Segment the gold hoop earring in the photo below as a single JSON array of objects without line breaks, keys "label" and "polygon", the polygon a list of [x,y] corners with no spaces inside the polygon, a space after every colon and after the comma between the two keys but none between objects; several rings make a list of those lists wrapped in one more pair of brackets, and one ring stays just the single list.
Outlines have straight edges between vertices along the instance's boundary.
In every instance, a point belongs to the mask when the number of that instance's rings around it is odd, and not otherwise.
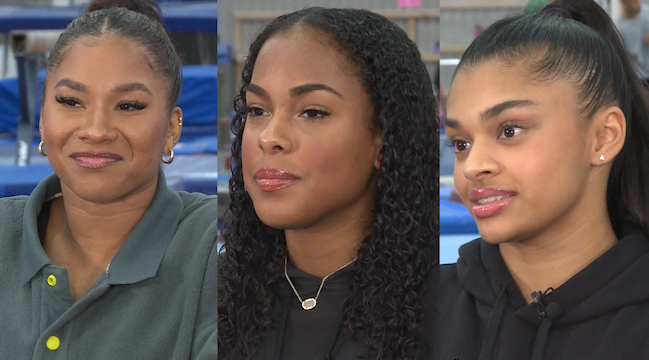
[{"label": "gold hoop earring", "polygon": [[38,152],[43,156],[47,156],[47,152],[43,150],[43,148],[44,142],[41,140],[38,146]]},{"label": "gold hoop earring", "polygon": [[162,161],[163,163],[168,164],[172,163],[174,158],[174,153],[172,148],[170,151],[170,155],[169,159],[165,160],[164,155],[162,157]]}]

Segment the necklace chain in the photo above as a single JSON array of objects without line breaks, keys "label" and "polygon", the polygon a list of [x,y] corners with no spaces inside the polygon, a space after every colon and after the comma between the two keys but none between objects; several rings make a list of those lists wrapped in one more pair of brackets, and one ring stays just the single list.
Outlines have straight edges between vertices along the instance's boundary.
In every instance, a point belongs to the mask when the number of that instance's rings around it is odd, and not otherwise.
[{"label": "necklace chain", "polygon": [[284,270],[285,276],[289,284],[293,290],[298,299],[301,303],[304,310],[310,310],[314,308],[317,304],[317,300],[320,294],[326,279],[332,275],[348,266],[352,263],[358,259],[355,258],[349,262],[338,269],[327,275],[323,278],[320,285],[316,295],[314,298],[308,298],[303,300],[296,289],[287,273],[287,256],[285,256],[285,263]]}]

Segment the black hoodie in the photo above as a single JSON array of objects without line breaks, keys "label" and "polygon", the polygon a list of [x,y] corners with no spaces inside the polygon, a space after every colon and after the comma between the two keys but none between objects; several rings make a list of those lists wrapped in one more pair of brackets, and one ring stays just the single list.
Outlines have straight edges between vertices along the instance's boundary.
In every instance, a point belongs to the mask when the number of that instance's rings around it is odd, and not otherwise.
[{"label": "black hoodie", "polygon": [[439,343],[441,360],[542,360],[588,360],[649,359],[649,239],[638,231],[623,238],[604,254],[557,289],[539,297],[537,303],[527,304],[502,259],[498,247],[479,239],[464,245],[459,249],[460,257],[457,264],[441,266],[440,283],[440,302]]}]

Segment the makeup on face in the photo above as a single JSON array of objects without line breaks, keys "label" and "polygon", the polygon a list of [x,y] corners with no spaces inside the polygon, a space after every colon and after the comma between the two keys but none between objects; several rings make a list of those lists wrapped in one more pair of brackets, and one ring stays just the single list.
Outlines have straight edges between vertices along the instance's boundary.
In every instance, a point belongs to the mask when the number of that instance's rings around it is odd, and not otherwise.
[{"label": "makeup on face", "polygon": [[87,200],[102,202],[129,196],[155,184],[160,160],[167,135],[169,113],[167,104],[168,84],[151,70],[140,47],[131,41],[108,35],[100,41],[89,42],[82,38],[70,46],[58,67],[48,73],[41,120],[43,140],[48,151],[48,159],[65,187]]},{"label": "makeup on face", "polygon": [[495,61],[487,61],[469,69],[463,69],[456,74],[449,93],[445,126],[450,146],[455,150],[454,182],[460,197],[475,220],[481,235],[488,242],[499,243],[524,239],[552,230],[553,226],[560,227],[561,218],[589,212],[584,204],[588,202],[584,194],[589,185],[588,176],[589,163],[588,148],[584,143],[583,120],[580,116],[576,91],[567,81],[540,83],[529,79],[524,65],[504,66]]},{"label": "makeup on face", "polygon": [[246,87],[246,119],[242,140],[242,163],[244,182],[259,217],[267,225],[278,228],[294,228],[320,222],[336,213],[351,212],[371,212],[370,202],[375,196],[368,184],[375,170],[374,163],[377,146],[375,135],[369,128],[373,107],[359,80],[342,70],[350,67],[348,60],[333,47],[324,45],[323,34],[309,29],[271,37],[262,47],[256,61],[251,81]]}]

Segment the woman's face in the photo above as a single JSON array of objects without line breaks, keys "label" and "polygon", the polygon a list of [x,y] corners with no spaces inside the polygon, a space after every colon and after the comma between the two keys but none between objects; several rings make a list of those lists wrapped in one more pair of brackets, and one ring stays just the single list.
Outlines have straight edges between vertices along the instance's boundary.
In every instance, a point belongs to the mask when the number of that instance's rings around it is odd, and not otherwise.
[{"label": "woman's face", "polygon": [[495,61],[489,61],[475,67],[462,69],[454,79],[448,97],[448,116],[444,126],[456,152],[454,179],[458,192],[475,220],[481,235],[487,242],[496,243],[525,240],[548,232],[568,230],[600,204],[595,202],[595,197],[583,196],[591,186],[589,179],[591,160],[586,138],[587,122],[579,112],[576,90],[566,81],[537,82],[526,77],[524,65],[504,67]]},{"label": "woman's face", "polygon": [[160,158],[163,152],[168,153],[179,133],[177,123],[181,109],[175,108],[170,117],[167,106],[168,88],[166,80],[154,73],[139,46],[131,41],[112,36],[103,38],[87,37],[79,39],[68,46],[59,66],[47,76],[46,91],[40,124],[41,135],[52,167],[61,180],[63,191],[69,190],[78,197],[93,202],[108,203],[135,195],[156,184]]},{"label": "woman's face", "polygon": [[335,49],[326,35],[316,31],[302,29],[271,37],[260,50],[246,96],[248,112],[242,139],[242,161],[244,184],[253,201],[258,217],[269,226],[281,229],[303,229],[316,225],[335,226],[346,219],[368,218],[376,195],[376,174],[380,164],[380,133],[370,129],[374,110],[368,96],[353,72],[348,60]]}]

